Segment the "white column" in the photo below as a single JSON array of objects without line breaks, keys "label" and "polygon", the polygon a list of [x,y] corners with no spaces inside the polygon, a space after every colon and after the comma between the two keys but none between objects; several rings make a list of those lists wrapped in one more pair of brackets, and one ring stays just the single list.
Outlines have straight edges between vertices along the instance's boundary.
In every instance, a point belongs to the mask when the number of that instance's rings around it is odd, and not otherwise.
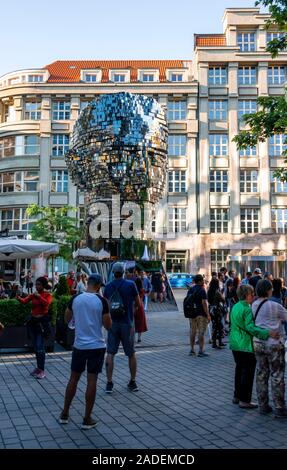
[{"label": "white column", "polygon": [[39,190],[39,204],[42,206],[49,206],[50,181],[51,174],[50,167],[50,159],[51,149],[50,134],[42,134],[40,140],[40,167]]},{"label": "white column", "polygon": [[230,63],[228,69],[229,98],[228,105],[228,119],[229,137],[228,141],[229,149],[228,148],[229,156],[229,181],[230,203],[230,231],[234,234],[239,234],[241,230],[240,229],[240,165],[239,152],[237,151],[236,144],[232,140],[238,133],[238,63]]},{"label": "white column", "polygon": [[198,180],[199,188],[199,209],[200,229],[200,233],[210,233],[210,221],[209,198],[209,141],[208,118],[208,63],[201,63],[199,66],[199,81],[200,85],[199,90],[199,137],[200,135],[199,143],[198,168],[199,182]]},{"label": "white column", "polygon": [[258,67],[258,92],[259,96],[268,96],[268,62],[259,62]]},{"label": "white column", "polygon": [[266,142],[260,142],[258,145],[259,153],[260,171],[259,180],[260,202],[260,218],[261,232],[266,234],[272,233],[271,222],[271,206],[270,183],[270,170],[269,166],[268,143]]}]

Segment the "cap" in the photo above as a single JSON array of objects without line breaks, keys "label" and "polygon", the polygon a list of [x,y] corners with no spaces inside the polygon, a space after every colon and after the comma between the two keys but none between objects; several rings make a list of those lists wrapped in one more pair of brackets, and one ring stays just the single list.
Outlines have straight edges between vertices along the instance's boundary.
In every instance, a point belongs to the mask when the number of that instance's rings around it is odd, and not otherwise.
[{"label": "cap", "polygon": [[258,274],[262,274],[262,272],[260,268],[257,268],[253,271]]},{"label": "cap", "polygon": [[93,282],[93,283],[98,285],[105,286],[104,282],[103,284],[103,279],[101,275],[97,274],[91,274],[88,279],[88,282]]},{"label": "cap", "polygon": [[112,270],[112,272],[115,273],[122,273],[123,275],[124,271],[124,268],[122,263],[118,262],[117,262],[113,265]]}]

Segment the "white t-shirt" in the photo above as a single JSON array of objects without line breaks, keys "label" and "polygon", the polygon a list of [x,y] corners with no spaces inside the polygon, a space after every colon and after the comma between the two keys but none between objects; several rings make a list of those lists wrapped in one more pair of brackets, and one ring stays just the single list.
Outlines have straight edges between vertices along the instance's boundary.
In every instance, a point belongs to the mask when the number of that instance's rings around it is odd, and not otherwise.
[{"label": "white t-shirt", "polygon": [[[271,337],[264,341],[254,337],[253,340],[256,343],[264,343],[268,345],[274,345],[284,343],[284,331],[282,322],[287,320],[287,312],[285,308],[280,304],[271,300],[267,300],[262,306],[259,311],[257,317],[255,321],[256,326],[269,330],[279,331],[280,335],[280,339],[274,339]],[[264,300],[264,298],[258,298],[252,303],[252,307],[253,317],[255,317],[256,312],[259,306]]]},{"label": "white t-shirt", "polygon": [[104,314],[109,312],[108,303],[104,298],[96,294],[85,292],[84,293],[74,296],[67,307],[73,312],[73,317],[75,325],[75,336],[74,347],[81,350],[105,348],[106,344],[102,329],[102,318]]}]

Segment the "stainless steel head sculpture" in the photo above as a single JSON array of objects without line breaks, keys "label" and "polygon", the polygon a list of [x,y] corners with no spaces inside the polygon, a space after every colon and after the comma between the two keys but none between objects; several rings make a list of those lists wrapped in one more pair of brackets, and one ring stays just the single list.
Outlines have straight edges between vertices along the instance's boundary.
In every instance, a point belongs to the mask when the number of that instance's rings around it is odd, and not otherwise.
[{"label": "stainless steel head sculpture", "polygon": [[115,93],[103,95],[91,102],[81,113],[75,125],[71,142],[70,149],[66,155],[66,162],[72,179],[79,189],[84,190],[94,199],[107,199],[116,194],[120,194],[123,201],[132,201],[138,203],[149,202],[154,204],[161,198],[165,185],[167,166],[167,126],[163,109],[157,101],[149,97],[128,93]]}]

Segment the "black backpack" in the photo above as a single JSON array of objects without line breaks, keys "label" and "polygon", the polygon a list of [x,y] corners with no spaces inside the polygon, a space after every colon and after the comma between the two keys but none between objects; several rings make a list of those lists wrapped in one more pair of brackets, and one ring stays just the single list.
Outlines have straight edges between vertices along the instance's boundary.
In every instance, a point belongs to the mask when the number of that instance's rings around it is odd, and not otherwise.
[{"label": "black backpack", "polygon": [[187,318],[195,318],[197,313],[197,307],[195,303],[196,297],[199,292],[201,289],[201,287],[197,288],[197,286],[193,288],[192,287],[191,292],[188,293],[183,302],[183,306],[184,316]]},{"label": "black backpack", "polygon": [[116,321],[119,320],[123,319],[126,315],[126,310],[124,306],[122,297],[118,290],[121,285],[120,283],[119,287],[117,287],[113,284],[115,288],[115,289],[109,300],[110,304],[110,312],[112,319]]}]

